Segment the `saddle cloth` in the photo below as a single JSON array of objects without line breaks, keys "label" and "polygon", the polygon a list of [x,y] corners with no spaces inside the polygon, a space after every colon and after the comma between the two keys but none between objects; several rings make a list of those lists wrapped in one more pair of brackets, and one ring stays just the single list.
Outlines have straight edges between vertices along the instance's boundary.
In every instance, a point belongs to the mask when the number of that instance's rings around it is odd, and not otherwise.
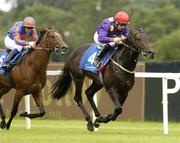
[{"label": "saddle cloth", "polygon": [[0,75],[3,74],[12,69],[16,66],[14,65],[17,65],[28,52],[30,52],[31,48],[23,48],[23,50],[22,50],[14,56],[12,60],[9,62],[11,69],[7,70],[4,66],[3,68],[2,66],[7,59],[9,55],[10,50],[5,50],[0,53]]},{"label": "saddle cloth", "polygon": [[104,72],[105,67],[109,61],[110,59],[114,54],[117,50],[119,48],[114,48],[112,47],[102,58],[100,62],[100,65],[98,69],[94,64],[93,65],[94,61],[101,50],[101,49],[98,48],[97,44],[93,43],[93,45],[92,43],[84,54],[81,60],[80,64],[79,68],[80,66],[80,70],[81,69],[92,72],[98,74],[100,71],[101,73]]}]

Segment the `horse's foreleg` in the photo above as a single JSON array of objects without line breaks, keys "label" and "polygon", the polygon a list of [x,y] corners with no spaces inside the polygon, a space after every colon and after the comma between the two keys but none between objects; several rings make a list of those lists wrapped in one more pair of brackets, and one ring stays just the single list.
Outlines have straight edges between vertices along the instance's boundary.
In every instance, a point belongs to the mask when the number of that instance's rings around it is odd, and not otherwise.
[{"label": "horse's foreleg", "polygon": [[42,98],[42,94],[41,91],[37,93],[33,93],[32,95],[36,104],[39,108],[40,112],[39,113],[31,114],[27,114],[27,112],[20,113],[22,114],[19,116],[26,117],[27,117],[31,119],[44,116],[45,114],[45,110],[43,104]]},{"label": "horse's foreleg", "polygon": [[0,105],[0,110],[1,118],[2,120],[0,124],[0,128],[4,129],[6,127],[6,123],[5,119],[6,117],[1,105],[1,102]]},{"label": "horse's foreleg", "polygon": [[118,94],[113,87],[111,88],[110,88],[108,92],[110,97],[113,102],[115,106],[114,112],[112,114],[106,115],[102,117],[96,118],[98,119],[94,122],[106,123],[112,120],[115,121],[118,116],[118,115],[122,113],[122,106],[120,102]]},{"label": "horse's foreleg", "polygon": [[117,102],[116,104],[117,106],[120,102],[120,107],[121,105],[120,109],[119,106],[117,109],[116,107],[114,113],[108,118],[112,118],[110,119],[114,121],[115,119],[116,121],[117,116],[122,113],[122,107],[128,95],[128,92],[124,91],[125,92],[117,93],[118,99],[118,101],[116,98]]},{"label": "horse's foreleg", "polygon": [[14,117],[17,113],[19,104],[23,96],[23,93],[20,91],[16,91],[16,94],[15,94],[13,106],[10,117],[6,125],[6,129],[9,129],[12,121]]}]

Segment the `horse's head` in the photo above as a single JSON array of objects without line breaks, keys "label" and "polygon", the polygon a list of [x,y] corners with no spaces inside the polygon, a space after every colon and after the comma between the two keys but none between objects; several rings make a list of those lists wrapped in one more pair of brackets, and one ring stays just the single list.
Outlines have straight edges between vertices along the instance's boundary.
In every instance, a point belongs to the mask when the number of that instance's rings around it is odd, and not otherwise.
[{"label": "horse's head", "polygon": [[[36,41],[36,45],[41,44],[45,45],[46,46],[42,46],[46,48],[46,50],[59,52],[62,54],[65,54],[68,50],[68,46],[63,40],[61,35],[56,29],[50,28],[46,28],[45,30],[40,32],[40,36],[37,42]],[[42,47],[41,45],[40,47]]]},{"label": "horse's head", "polygon": [[127,39],[127,42],[129,46],[130,47],[135,51],[141,53],[142,55],[152,59],[153,58],[155,53],[150,42],[150,39],[149,38],[142,29],[138,29],[140,30],[134,31],[132,30],[129,35]]}]

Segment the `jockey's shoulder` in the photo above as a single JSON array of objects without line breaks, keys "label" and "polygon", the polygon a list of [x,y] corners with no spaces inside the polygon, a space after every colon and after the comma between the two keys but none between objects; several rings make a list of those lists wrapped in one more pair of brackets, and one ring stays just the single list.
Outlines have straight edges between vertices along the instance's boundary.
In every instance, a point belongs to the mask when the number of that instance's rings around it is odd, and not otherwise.
[{"label": "jockey's shoulder", "polygon": [[23,24],[23,21],[18,21],[14,24],[19,25]]},{"label": "jockey's shoulder", "polygon": [[23,21],[19,21],[14,24],[16,27],[23,27],[24,23],[23,25]]},{"label": "jockey's shoulder", "polygon": [[110,17],[107,19],[111,22],[114,22],[114,17]]},{"label": "jockey's shoulder", "polygon": [[114,20],[114,18],[112,17],[108,17],[110,18],[105,18],[101,24],[102,25],[106,26],[104,25],[109,26],[111,25],[111,24]]},{"label": "jockey's shoulder", "polygon": [[114,22],[114,18],[112,17],[108,17],[110,18],[106,18],[102,21],[105,23]]}]

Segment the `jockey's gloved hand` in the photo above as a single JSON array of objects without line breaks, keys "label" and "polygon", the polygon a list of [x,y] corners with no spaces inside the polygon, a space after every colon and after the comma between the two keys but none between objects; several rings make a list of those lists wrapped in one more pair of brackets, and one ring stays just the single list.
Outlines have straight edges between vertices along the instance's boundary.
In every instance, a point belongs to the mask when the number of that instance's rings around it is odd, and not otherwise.
[{"label": "jockey's gloved hand", "polygon": [[115,37],[114,39],[113,37],[113,42],[118,43],[121,41],[122,41],[120,37]]},{"label": "jockey's gloved hand", "polygon": [[34,48],[35,46],[35,42],[33,41],[31,41],[27,44],[31,47]]},{"label": "jockey's gloved hand", "polygon": [[126,37],[122,35],[120,38],[121,38],[121,42],[122,41],[126,39]]}]

